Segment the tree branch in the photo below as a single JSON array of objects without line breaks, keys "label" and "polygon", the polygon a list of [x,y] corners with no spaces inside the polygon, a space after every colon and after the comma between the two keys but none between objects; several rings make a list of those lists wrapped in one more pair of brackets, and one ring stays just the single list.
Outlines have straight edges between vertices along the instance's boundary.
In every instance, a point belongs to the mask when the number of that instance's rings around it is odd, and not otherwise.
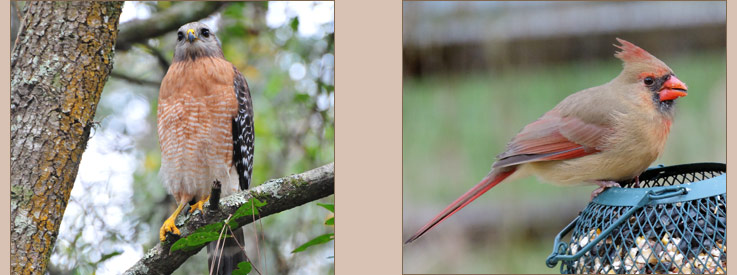
[{"label": "tree branch", "polygon": [[[204,216],[197,211],[190,215],[181,215],[176,224],[180,230],[182,237],[186,237],[200,227],[225,220],[229,215],[234,213],[242,205],[252,198],[257,198],[267,204],[259,209],[260,215],[256,219],[280,212],[325,197],[334,193],[334,163],[331,163],[303,173],[269,181],[257,187],[221,199],[217,210],[208,210]],[[158,244],[150,250],[135,264],[124,273],[127,274],[170,274],[190,257],[200,251],[202,247],[189,251],[179,250],[169,254],[169,249],[175,240],[169,240]],[[239,227],[254,221],[250,215],[236,220]]]},{"label": "tree branch", "polygon": [[157,88],[159,88],[161,84],[160,82],[150,80],[142,79],[127,75],[123,73],[116,71],[114,71],[110,73],[111,77],[120,79],[125,80],[132,83],[140,85],[146,85],[151,86]]},{"label": "tree branch", "polygon": [[143,43],[144,47],[147,49],[148,53],[156,57],[157,61],[163,72],[167,72],[170,65],[170,63],[159,49],[150,45]]},{"label": "tree branch", "polygon": [[174,30],[187,23],[200,20],[207,17],[219,9],[225,3],[221,2],[211,2],[190,2],[177,4],[149,18],[133,20],[120,25],[118,37],[116,43],[116,50],[129,50],[133,44],[143,42],[148,39],[160,36]]}]

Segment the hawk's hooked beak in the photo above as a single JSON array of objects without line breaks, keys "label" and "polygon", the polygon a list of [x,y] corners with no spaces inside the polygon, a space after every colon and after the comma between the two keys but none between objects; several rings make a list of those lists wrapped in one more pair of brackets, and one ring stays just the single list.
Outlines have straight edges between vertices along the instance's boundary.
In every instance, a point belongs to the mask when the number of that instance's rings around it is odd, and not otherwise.
[{"label": "hawk's hooked beak", "polygon": [[197,39],[194,29],[188,29],[187,32],[187,40],[191,43],[195,40]]}]

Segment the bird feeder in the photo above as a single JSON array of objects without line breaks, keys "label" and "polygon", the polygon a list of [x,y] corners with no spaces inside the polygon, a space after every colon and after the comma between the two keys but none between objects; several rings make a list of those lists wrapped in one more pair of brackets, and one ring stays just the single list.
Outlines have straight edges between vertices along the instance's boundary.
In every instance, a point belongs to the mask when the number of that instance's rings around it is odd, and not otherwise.
[{"label": "bird feeder", "polygon": [[[547,266],[552,268],[560,261],[562,274],[583,273],[618,274],[726,274],[726,165],[719,163],[699,163],[664,167],[651,168],[639,176],[639,184],[633,181],[620,182],[621,188],[610,188],[600,194],[567,226],[556,236],[553,251],[546,261]],[[562,239],[571,233],[568,242]]]}]

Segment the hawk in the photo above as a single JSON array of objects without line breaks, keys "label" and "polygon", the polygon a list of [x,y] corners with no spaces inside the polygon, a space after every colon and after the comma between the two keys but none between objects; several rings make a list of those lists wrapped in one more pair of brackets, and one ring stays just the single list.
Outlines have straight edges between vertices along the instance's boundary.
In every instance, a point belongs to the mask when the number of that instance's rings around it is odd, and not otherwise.
[{"label": "hawk", "polygon": [[[189,213],[197,209],[202,210],[203,203],[209,199],[212,183],[217,180],[222,183],[222,195],[226,196],[249,187],[253,163],[254,139],[253,111],[249,88],[245,78],[236,67],[225,59],[219,40],[207,25],[199,22],[193,22],[181,26],[177,32],[177,40],[172,63],[161,83],[157,112],[161,159],[160,177],[162,183],[178,204],[177,208],[160,229],[160,240],[165,241],[167,232],[179,235],[179,231],[174,220],[187,204],[191,205]],[[221,256],[214,253],[215,243],[208,244],[209,263],[220,261],[218,274],[229,274],[236,264],[246,259],[233,239],[227,239]],[[243,245],[243,232],[239,229],[233,233]]]}]

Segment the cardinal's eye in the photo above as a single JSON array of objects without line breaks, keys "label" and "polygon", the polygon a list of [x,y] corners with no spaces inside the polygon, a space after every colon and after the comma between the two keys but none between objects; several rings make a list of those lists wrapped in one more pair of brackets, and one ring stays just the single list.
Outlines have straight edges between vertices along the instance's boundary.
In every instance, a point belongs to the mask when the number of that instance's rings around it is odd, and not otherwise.
[{"label": "cardinal's eye", "polygon": [[209,38],[210,31],[208,29],[204,28],[201,30],[201,34],[202,36],[207,38],[208,36]]},{"label": "cardinal's eye", "polygon": [[179,41],[183,40],[184,36],[182,32],[178,32],[177,35],[177,40]]},{"label": "cardinal's eye", "polygon": [[649,86],[650,84],[651,86],[654,82],[654,81],[652,77],[646,77],[644,80],[644,84]]}]

